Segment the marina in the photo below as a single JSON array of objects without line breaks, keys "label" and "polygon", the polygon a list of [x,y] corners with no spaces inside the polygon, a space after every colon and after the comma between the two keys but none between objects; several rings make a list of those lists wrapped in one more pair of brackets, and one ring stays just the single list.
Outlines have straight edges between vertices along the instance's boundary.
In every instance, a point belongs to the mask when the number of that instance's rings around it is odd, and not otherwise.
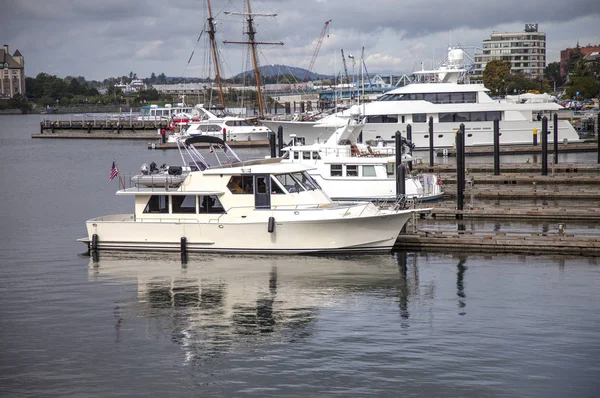
[{"label": "marina", "polygon": [[[368,9],[337,0],[314,4],[266,2],[201,2],[194,6],[175,0],[166,7],[141,7],[126,2],[104,5],[41,4],[36,10],[17,1],[0,16],[8,41],[0,50],[0,164],[3,168],[0,243],[0,396],[15,397],[327,397],[597,397],[600,386],[600,296],[600,115],[598,111],[600,46],[579,46],[595,39],[599,11],[582,2],[547,4],[543,12],[474,5],[461,0],[431,12],[420,4],[404,4],[392,13],[387,2],[375,0]],[[486,21],[486,27],[464,26],[465,10],[473,21]],[[491,30],[480,46],[460,45]],[[523,31],[501,32],[523,24],[521,17],[532,20]],[[312,53],[308,69],[301,68],[308,53]]]}]

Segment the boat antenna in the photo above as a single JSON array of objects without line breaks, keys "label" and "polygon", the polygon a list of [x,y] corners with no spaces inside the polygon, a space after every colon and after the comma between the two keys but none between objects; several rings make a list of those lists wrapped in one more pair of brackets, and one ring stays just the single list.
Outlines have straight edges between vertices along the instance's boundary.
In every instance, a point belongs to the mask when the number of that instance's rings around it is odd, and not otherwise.
[{"label": "boat antenna", "polygon": [[284,45],[284,42],[257,42],[255,39],[256,32],[254,28],[253,16],[267,16],[274,17],[278,14],[253,14],[251,11],[250,0],[247,0],[247,14],[243,13],[225,12],[225,14],[236,15],[247,15],[248,30],[246,33],[250,39],[244,42],[230,41],[224,41],[223,44],[249,44],[251,47],[257,91],[260,118],[264,118],[264,109],[262,95],[260,85],[260,76],[258,66],[256,51],[256,46],[260,44],[277,45]]},{"label": "boat antenna", "polygon": [[214,62],[215,68],[216,77],[219,89],[219,94],[222,107],[225,109],[225,103],[220,73],[218,57],[217,56],[217,47],[215,39],[215,31],[216,33],[214,22],[212,15],[210,0],[207,0],[208,12],[209,17],[207,18],[208,24],[208,34],[210,39]]}]

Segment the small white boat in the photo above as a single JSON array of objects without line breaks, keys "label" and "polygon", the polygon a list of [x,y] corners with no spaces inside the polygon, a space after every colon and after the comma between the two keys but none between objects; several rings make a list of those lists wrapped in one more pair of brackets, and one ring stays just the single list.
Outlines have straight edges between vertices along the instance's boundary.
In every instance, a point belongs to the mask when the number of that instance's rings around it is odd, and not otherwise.
[{"label": "small white boat", "polygon": [[219,138],[199,136],[186,139],[179,151],[186,152],[192,160],[194,168],[177,188],[136,186],[119,190],[116,195],[131,196],[134,200],[134,212],[130,214],[115,214],[90,219],[86,222],[87,236],[79,240],[93,250],[134,250],[200,252],[285,253],[315,253],[387,251],[391,250],[401,230],[411,215],[421,210],[404,209],[400,205],[387,208],[368,202],[346,204],[334,203],[307,171],[312,168],[306,165],[285,163],[278,158],[242,162],[221,139],[214,153],[229,155],[222,160],[217,156],[218,165],[212,167],[192,144],[210,139],[211,143]]},{"label": "small white boat", "polygon": [[[284,148],[283,162],[303,164],[313,167],[308,172],[334,201],[355,201],[359,200],[380,201],[389,201],[397,198],[396,185],[396,159],[394,146],[388,146],[381,140],[367,144],[357,142],[357,137],[365,124],[350,118],[345,126],[338,128],[326,142],[307,145],[300,144],[296,138],[292,137],[294,145]],[[440,176],[430,173],[426,173],[413,176],[406,170],[404,196],[411,201],[431,201],[441,199],[444,195],[442,182]],[[415,159],[408,153],[413,147],[404,139],[402,161],[407,162]]]}]

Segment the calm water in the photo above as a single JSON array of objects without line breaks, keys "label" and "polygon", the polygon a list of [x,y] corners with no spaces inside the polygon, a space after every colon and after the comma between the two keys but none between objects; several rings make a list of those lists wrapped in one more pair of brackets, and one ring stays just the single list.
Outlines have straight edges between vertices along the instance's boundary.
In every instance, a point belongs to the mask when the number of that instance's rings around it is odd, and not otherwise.
[{"label": "calm water", "polygon": [[[1,219],[0,238],[0,396],[102,397],[114,395],[187,397],[194,396],[241,397],[246,396],[535,397],[600,397],[600,269],[597,258],[494,255],[468,255],[397,253],[390,255],[333,257],[285,256],[218,256],[192,255],[184,266],[177,255],[102,255],[97,260],[83,255],[86,246],[74,241],[85,235],[85,220],[94,216],[132,211],[129,199],[114,196],[118,180],[107,181],[113,157],[123,172],[136,172],[142,162],[177,163],[177,151],[147,151],[145,142],[30,139],[37,130],[39,116],[0,116]],[[262,155],[258,150],[245,156]]]}]

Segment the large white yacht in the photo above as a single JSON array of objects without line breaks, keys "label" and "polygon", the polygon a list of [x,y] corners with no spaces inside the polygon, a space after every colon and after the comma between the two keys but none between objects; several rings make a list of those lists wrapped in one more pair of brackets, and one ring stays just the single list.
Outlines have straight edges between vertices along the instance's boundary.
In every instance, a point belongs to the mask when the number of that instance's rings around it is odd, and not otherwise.
[{"label": "large white yacht", "polygon": [[[465,146],[493,145],[493,120],[497,118],[500,122],[500,144],[527,144],[532,142],[533,130],[541,131],[542,123],[539,119],[544,115],[549,118],[548,128],[551,133],[553,126],[552,115],[564,108],[553,101],[518,103],[492,99],[488,94],[489,90],[481,84],[459,83],[466,70],[462,66],[464,52],[460,49],[450,49],[445,63],[437,69],[428,71],[424,70],[415,73],[419,78],[413,83],[387,92],[372,102],[360,105],[361,111],[366,118],[366,123],[362,131],[362,139],[367,140],[379,138],[388,141],[393,141],[395,132],[399,131],[406,137],[406,126],[410,124],[412,128],[412,141],[417,149],[430,148],[429,119],[433,117],[433,142],[434,148],[452,147],[455,142],[455,133],[463,122],[465,126]],[[275,131],[279,126],[283,126],[286,137],[292,134],[306,137],[307,142],[319,141],[331,134],[331,126],[342,126],[351,115],[350,109],[314,122],[261,121]],[[568,120],[558,120],[558,142],[576,142],[580,140],[576,131]],[[549,142],[553,142],[553,134],[548,134]]]},{"label": "large white yacht", "polygon": [[[388,146],[382,141],[363,143],[357,142],[357,135],[364,127],[364,122],[349,119],[348,124],[337,129],[325,143],[316,143],[305,145],[300,141],[293,140],[293,145],[284,148],[283,162],[303,164],[313,167],[308,172],[334,201],[354,201],[358,200],[381,201],[393,200],[397,197],[396,186],[396,165],[395,146]],[[410,201],[430,201],[440,199],[444,196],[441,178],[437,174],[425,173],[411,176],[407,169],[404,186],[404,196]],[[404,163],[413,160],[409,143],[405,141],[401,158]]]},{"label": "large white yacht", "polygon": [[173,120],[172,128],[173,132],[168,138],[168,142],[175,142],[182,137],[187,137],[201,135],[211,136],[223,138],[224,133],[227,141],[267,141],[271,132],[269,128],[259,124],[253,124],[248,119],[231,115],[220,109],[209,109],[198,103],[193,109],[191,115],[187,118],[184,116]]},{"label": "large white yacht", "polygon": [[[282,163],[280,158],[242,162],[225,142],[215,137],[200,136],[185,139],[184,149],[192,160],[189,164],[193,170],[175,188],[169,185],[145,187],[141,184],[117,191],[117,195],[132,196],[135,204],[133,214],[115,214],[90,219],[86,222],[87,236],[81,239],[91,250],[130,250],[268,253],[308,253],[390,251],[403,227],[414,211],[397,206],[385,209],[370,202],[342,204],[332,201],[307,172],[311,167],[299,164]],[[224,157],[216,166],[211,166],[192,144],[209,141]]]}]

